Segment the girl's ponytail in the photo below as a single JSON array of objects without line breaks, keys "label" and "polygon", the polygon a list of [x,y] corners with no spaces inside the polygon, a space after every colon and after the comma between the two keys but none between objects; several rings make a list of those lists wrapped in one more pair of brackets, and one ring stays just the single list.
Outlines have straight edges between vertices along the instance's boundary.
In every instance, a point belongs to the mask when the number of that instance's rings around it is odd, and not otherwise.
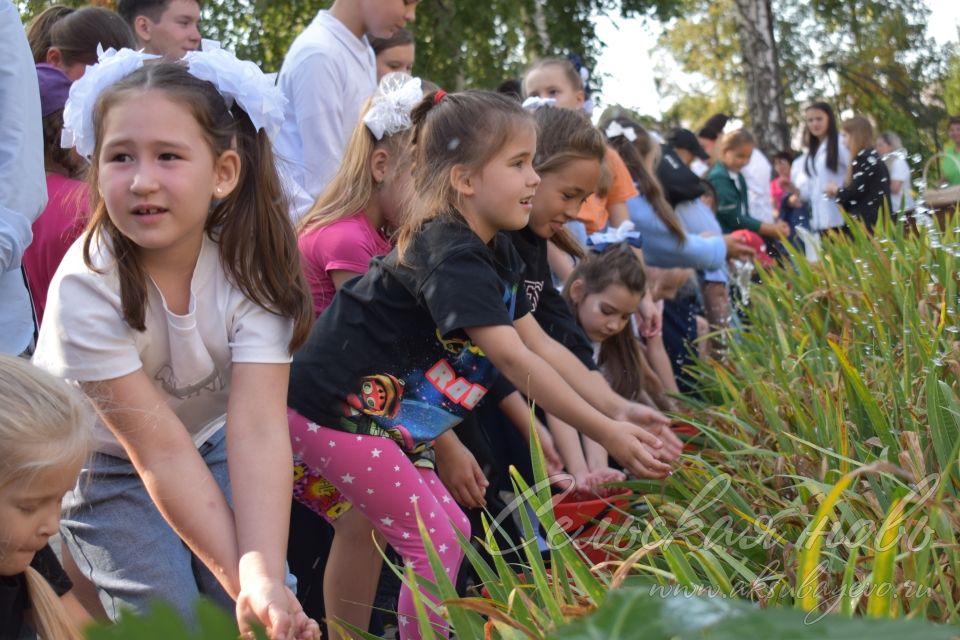
[{"label": "girl's ponytail", "polygon": [[28,597],[33,616],[34,628],[41,640],[83,640],[83,635],[77,628],[59,598],[44,578],[32,567],[28,567],[25,572]]}]

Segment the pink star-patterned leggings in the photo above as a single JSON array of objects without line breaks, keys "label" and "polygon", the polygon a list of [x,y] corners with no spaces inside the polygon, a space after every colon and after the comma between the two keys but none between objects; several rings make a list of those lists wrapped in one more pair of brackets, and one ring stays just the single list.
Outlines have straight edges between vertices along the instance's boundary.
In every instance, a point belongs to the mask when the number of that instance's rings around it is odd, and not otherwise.
[{"label": "pink star-patterned leggings", "polygon": [[[317,425],[290,409],[288,415],[292,447],[295,454],[316,473],[326,478],[371,521],[407,564],[412,564],[415,573],[435,582],[420,535],[416,515],[417,509],[428,530],[433,544],[451,581],[455,582],[463,556],[454,527],[469,538],[470,528],[468,519],[433,471],[416,467],[396,443],[385,437],[354,434]],[[421,638],[410,588],[404,583],[400,593],[398,608],[401,640],[417,640]],[[448,631],[441,617],[431,614],[431,621],[437,633],[448,638]],[[431,595],[421,591],[424,597],[436,601]]]}]

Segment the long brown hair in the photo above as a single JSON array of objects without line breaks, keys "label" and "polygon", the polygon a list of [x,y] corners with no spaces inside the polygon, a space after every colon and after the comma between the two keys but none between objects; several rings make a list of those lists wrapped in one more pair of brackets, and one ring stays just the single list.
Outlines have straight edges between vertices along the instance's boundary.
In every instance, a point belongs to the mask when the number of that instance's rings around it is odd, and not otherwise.
[{"label": "long brown hair", "polygon": [[636,138],[632,141],[622,135],[607,137],[608,144],[617,151],[626,165],[639,191],[651,205],[656,215],[681,245],[686,241],[686,232],[678,216],[668,202],[663,188],[656,175],[648,170],[645,161],[651,154],[657,154],[659,159],[660,146],[640,123],[626,116],[618,116],[601,120],[599,127],[604,133],[614,121],[624,129],[633,129]]},{"label": "long brown hair", "polygon": [[402,262],[413,238],[426,222],[442,215],[459,215],[459,198],[451,182],[451,170],[459,164],[471,171],[479,171],[522,126],[534,127],[532,118],[517,102],[504,95],[486,91],[469,90],[447,95],[440,91],[430,92],[412,111],[413,194],[403,223],[396,236],[397,255]]},{"label": "long brown hair", "polygon": [[237,186],[228,196],[213,204],[205,225],[205,233],[219,243],[220,261],[229,279],[251,300],[265,309],[294,321],[294,329],[289,348],[292,352],[306,340],[313,318],[309,288],[302,272],[295,233],[287,213],[286,201],[276,170],[270,141],[264,131],[257,131],[244,111],[236,103],[228,110],[224,99],[213,85],[191,75],[182,63],[160,61],[147,64],[103,92],[94,109],[94,125],[97,136],[91,167],[91,217],[86,230],[83,249],[85,262],[92,270],[91,247],[94,238],[107,237],[116,261],[124,321],[134,330],[145,331],[146,277],[138,259],[139,247],[119,231],[110,219],[105,204],[97,189],[104,118],[109,109],[131,94],[161,90],[168,98],[186,107],[197,121],[215,157],[234,148],[242,160]]},{"label": "long brown hair", "polygon": [[[535,171],[540,175],[561,170],[565,166],[572,161],[584,159],[597,161],[603,168],[606,152],[606,146],[600,133],[592,124],[584,113],[566,109],[547,107],[536,110],[534,118],[538,128],[537,148],[533,163]],[[561,229],[550,240],[564,252],[577,258],[583,258],[585,254],[581,244],[565,229]]]},{"label": "long brown hair", "polygon": [[[646,278],[642,262],[627,243],[617,243],[600,254],[592,255],[578,264],[570,276],[562,294],[570,307],[574,317],[578,318],[578,305],[571,296],[572,284],[578,280],[582,281],[584,296],[601,292],[611,285],[621,285],[632,293],[642,296],[646,289]],[[629,322],[621,332],[607,339],[601,344],[598,363],[615,392],[628,399],[635,400],[641,397],[645,384],[645,362]]]},{"label": "long brown hair", "polygon": [[97,63],[97,47],[101,44],[104,50],[111,48],[119,49],[125,47],[133,48],[137,46],[135,36],[130,26],[115,12],[102,7],[87,6],[65,15],[50,27],[48,48],[53,46],[61,50],[63,63],[67,65],[78,63],[89,65]]}]

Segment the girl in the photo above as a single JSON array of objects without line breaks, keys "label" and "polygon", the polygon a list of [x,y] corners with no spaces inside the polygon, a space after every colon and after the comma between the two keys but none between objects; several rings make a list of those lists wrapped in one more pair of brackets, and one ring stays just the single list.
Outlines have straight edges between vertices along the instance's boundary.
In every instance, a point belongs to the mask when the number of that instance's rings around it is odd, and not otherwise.
[{"label": "girl", "polygon": [[[606,156],[606,169],[609,173],[608,186],[602,190],[603,196],[593,195],[582,205],[577,217],[579,225],[574,225],[575,234],[584,244],[587,235],[604,229],[608,224],[617,227],[629,218],[626,202],[637,194],[624,163],[614,149],[608,149]],[[583,79],[570,60],[559,58],[548,58],[537,63],[526,72],[523,81],[524,96],[553,101],[553,106],[583,112],[586,97]],[[564,281],[569,273],[572,263],[564,273],[556,274]]]},{"label": "girl", "polygon": [[415,41],[411,32],[404,28],[400,28],[392,36],[381,38],[369,35],[370,45],[374,52],[376,59],[377,76],[378,82],[388,73],[395,72],[411,75],[415,59]]},{"label": "girl", "polygon": [[293,231],[287,219],[267,133],[279,128],[280,100],[270,82],[250,63],[241,62],[223,50],[187,54],[183,62],[144,62],[145,54],[124,50],[110,53],[75,83],[65,113],[69,133],[82,155],[91,154],[92,215],[84,236],[70,248],[51,284],[46,321],[40,335],[35,362],[55,374],[78,382],[98,410],[97,450],[65,502],[64,538],[80,568],[97,585],[107,614],[115,618],[123,606],[143,612],[153,598],[165,600],[188,617],[200,592],[235,610],[242,631],[252,619],[266,626],[274,637],[317,637],[317,625],[304,617],[294,596],[284,585],[291,452],[284,427],[283,403],[290,353],[306,338],[312,316]]},{"label": "girl", "polygon": [[793,180],[800,191],[802,200],[808,202],[810,207],[810,228],[814,231],[821,231],[843,226],[843,219],[836,201],[827,195],[826,189],[829,184],[837,185],[843,182],[850,159],[848,150],[839,143],[839,133],[834,113],[830,105],[824,102],[815,102],[805,109],[805,121],[804,142],[807,149],[807,154],[803,169],[805,179]]},{"label": "girl", "polygon": [[80,627],[91,620],[73,596],[70,582],[47,542],[58,530],[62,497],[73,485],[93,445],[90,412],[81,395],[61,381],[18,358],[0,355],[0,438],[0,561],[0,638],[42,638],[46,640],[81,640]]},{"label": "girl", "polygon": [[[291,434],[297,455],[316,468],[367,516],[416,573],[433,581],[416,520],[421,516],[449,576],[454,579],[462,558],[455,531],[464,529],[465,516],[431,471],[414,467],[406,454],[451,428],[484,397],[495,367],[535,402],[601,442],[637,475],[661,477],[670,472],[659,439],[635,425],[610,419],[588,405],[577,392],[612,412],[583,382],[587,373],[579,361],[545,335],[532,318],[520,285],[521,260],[501,230],[525,227],[539,179],[532,166],[537,138],[531,118],[513,100],[497,94],[471,91],[448,96],[439,90],[426,97],[413,112],[413,179],[416,198],[397,236],[397,247],[386,258],[374,261],[365,275],[345,285],[319,320],[306,346],[294,356],[289,396]],[[401,638],[418,638],[409,586],[402,588],[398,610]],[[433,613],[431,622],[441,626],[440,617]]]},{"label": "girl", "polygon": [[136,43],[134,35],[126,21],[115,12],[102,7],[87,6],[71,12],[55,22],[49,29],[49,45],[44,54],[44,62],[60,68],[73,82],[82,76],[87,66],[97,63],[97,48],[99,44],[105,50],[111,48],[135,47]]},{"label": "girl", "polygon": [[746,181],[741,171],[750,160],[754,147],[754,138],[748,131],[742,129],[723,134],[719,144],[719,160],[707,174],[707,178],[717,191],[717,217],[725,234],[741,229],[746,229],[770,238],[785,237],[789,234],[789,226],[782,220],[772,223],[763,222],[750,216]]},{"label": "girl", "polygon": [[915,205],[912,190],[911,170],[907,160],[907,153],[899,136],[895,132],[887,131],[877,137],[875,147],[886,165],[890,176],[890,193],[893,215],[902,216],[912,213]]},{"label": "girl", "polygon": [[883,208],[890,212],[890,182],[888,170],[873,145],[873,128],[870,121],[860,115],[844,121],[842,128],[844,135],[844,145],[853,159],[848,168],[846,179],[842,187],[832,184],[827,186],[826,193],[840,204],[850,216],[861,219],[871,233]]}]

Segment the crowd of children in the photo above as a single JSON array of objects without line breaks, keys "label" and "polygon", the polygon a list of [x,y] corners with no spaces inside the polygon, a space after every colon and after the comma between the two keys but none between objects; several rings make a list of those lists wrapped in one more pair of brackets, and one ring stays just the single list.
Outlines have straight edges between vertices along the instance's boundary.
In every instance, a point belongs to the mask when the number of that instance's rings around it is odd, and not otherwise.
[{"label": "crowd of children", "polygon": [[[750,133],[715,115],[698,134],[681,128],[661,136],[622,114],[590,122],[584,74],[565,57],[539,60],[504,92],[447,91],[411,75],[416,49],[406,23],[415,19],[417,1],[333,2],[292,43],[276,81],[200,36],[198,0],[119,0],[116,13],[100,7],[50,7],[24,28],[13,3],[0,4],[0,37],[14,53],[0,71],[0,232],[1,237],[0,396],[0,638],[76,638],[92,618],[117,619],[123,610],[146,612],[157,598],[191,621],[201,595],[234,612],[242,633],[262,624],[273,638],[318,638],[324,617],[371,629],[385,545],[420,577],[434,579],[421,531],[426,530],[448,577],[456,581],[478,512],[496,502],[507,465],[528,460],[531,430],[538,431],[551,472],[566,489],[596,495],[629,476],[661,480],[673,470],[682,447],[664,412],[680,412],[679,396],[696,387],[684,364],[717,348],[732,314],[730,264],[774,254],[801,226],[810,238],[844,228],[843,210],[872,229],[892,194],[910,208],[909,171],[880,159],[900,146],[890,133],[874,149],[871,122],[857,116],[838,125],[830,105],[818,101],[805,110],[805,154],[775,156],[776,176]],[[393,603],[402,640],[420,638],[411,584],[403,583]],[[429,610],[435,632],[448,634],[442,617]]]}]

